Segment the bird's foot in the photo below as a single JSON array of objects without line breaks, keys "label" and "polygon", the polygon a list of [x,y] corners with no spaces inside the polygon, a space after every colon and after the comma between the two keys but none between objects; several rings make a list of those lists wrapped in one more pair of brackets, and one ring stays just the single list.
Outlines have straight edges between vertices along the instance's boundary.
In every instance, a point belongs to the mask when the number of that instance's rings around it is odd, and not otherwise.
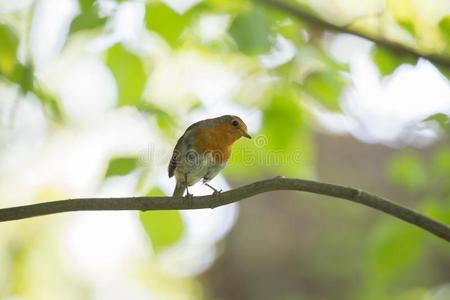
[{"label": "bird's foot", "polygon": [[222,189],[219,190],[217,189],[205,182],[202,183],[208,187],[213,190],[213,194],[220,193],[222,192]]},{"label": "bird's foot", "polygon": [[219,190],[215,189],[212,194],[212,196],[214,200],[211,204],[211,208],[213,208],[224,205],[225,203],[222,196],[222,190]]}]

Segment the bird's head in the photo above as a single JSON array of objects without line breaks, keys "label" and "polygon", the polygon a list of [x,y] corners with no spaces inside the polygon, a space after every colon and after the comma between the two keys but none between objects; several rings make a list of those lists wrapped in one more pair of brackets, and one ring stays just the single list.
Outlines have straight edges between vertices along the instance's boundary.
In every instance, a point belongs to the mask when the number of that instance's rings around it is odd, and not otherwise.
[{"label": "bird's head", "polygon": [[248,130],[246,125],[242,120],[242,119],[236,116],[230,115],[224,115],[226,116],[219,117],[219,121],[221,129],[225,131],[227,135],[231,137],[235,140],[239,139],[241,137],[245,137],[251,139],[251,137],[248,133]]}]

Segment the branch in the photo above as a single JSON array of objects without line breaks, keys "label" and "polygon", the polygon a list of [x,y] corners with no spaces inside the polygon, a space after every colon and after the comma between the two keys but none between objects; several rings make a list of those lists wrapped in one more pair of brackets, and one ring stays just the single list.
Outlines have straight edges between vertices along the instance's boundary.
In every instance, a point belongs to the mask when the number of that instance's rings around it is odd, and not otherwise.
[{"label": "branch", "polygon": [[445,240],[450,242],[450,227],[413,210],[380,197],[354,188],[306,180],[275,177],[277,178],[260,181],[225,192],[218,195],[199,196],[190,198],[176,197],[137,197],[115,198],[93,198],[71,199],[0,209],[0,222],[15,220],[64,212],[79,211],[122,210],[137,210],[141,211],[154,210],[169,210],[213,208],[242,200],[258,194],[271,191],[284,190],[302,191],[344,199],[359,203],[383,212],[421,228]]},{"label": "branch", "polygon": [[433,63],[450,68],[450,57],[446,57],[434,54],[428,54],[422,53],[417,50],[395,41],[371,36],[350,28],[338,26],[334,24],[321,19],[298,6],[288,3],[284,0],[256,0],[288,13],[306,22],[323,28],[331,31],[345,33],[357,36],[373,42],[379,45],[398,53],[411,55],[419,58],[423,58]]}]

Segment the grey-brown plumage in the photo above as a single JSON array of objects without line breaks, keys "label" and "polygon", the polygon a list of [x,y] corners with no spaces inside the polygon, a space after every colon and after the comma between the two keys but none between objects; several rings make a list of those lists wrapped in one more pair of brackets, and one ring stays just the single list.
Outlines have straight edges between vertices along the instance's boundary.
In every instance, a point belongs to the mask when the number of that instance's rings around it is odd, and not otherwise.
[{"label": "grey-brown plumage", "polygon": [[230,115],[226,115],[216,118],[203,120],[195,123],[188,127],[183,135],[179,138],[174,149],[168,168],[168,173],[169,177],[175,176],[177,184],[174,191],[173,196],[182,196],[186,188],[194,184],[203,179],[205,183],[215,177],[225,165],[231,152],[231,145],[241,136],[249,137],[245,123],[238,117]]}]

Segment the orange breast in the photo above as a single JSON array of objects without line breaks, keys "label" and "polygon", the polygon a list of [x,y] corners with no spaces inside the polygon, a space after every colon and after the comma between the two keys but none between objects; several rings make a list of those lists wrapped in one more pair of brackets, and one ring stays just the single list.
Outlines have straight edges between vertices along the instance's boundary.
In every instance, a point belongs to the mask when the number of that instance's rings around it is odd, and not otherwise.
[{"label": "orange breast", "polygon": [[210,152],[218,163],[221,163],[229,159],[233,142],[237,139],[230,131],[227,124],[220,124],[212,128],[202,129],[197,130],[195,137],[195,148],[199,153],[204,154]]}]

